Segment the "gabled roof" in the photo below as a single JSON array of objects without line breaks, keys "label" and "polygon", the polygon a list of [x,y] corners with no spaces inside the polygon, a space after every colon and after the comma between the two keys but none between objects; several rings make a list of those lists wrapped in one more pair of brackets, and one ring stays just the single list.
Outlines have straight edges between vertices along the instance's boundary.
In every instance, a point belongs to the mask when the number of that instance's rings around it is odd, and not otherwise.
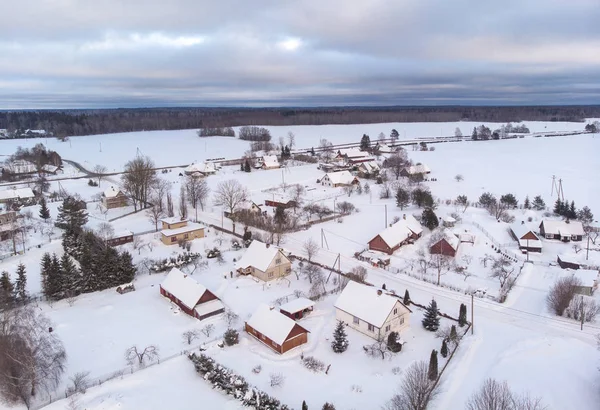
[{"label": "gabled roof", "polygon": [[311,307],[316,303],[309,299],[302,297],[296,299],[284,304],[280,306],[280,310],[290,313],[295,313]]},{"label": "gabled roof", "polygon": [[121,191],[120,189],[116,188],[113,186],[111,186],[104,191],[104,196],[107,198],[113,198],[117,196]]},{"label": "gabled roof", "polygon": [[33,198],[34,194],[31,188],[20,188],[16,189],[9,189],[0,191],[0,200],[21,199]]},{"label": "gabled roof", "polygon": [[531,225],[520,223],[514,223],[510,225],[510,228],[513,233],[519,240],[523,238],[526,234],[530,232],[538,239],[535,240],[539,240],[539,237],[535,234],[534,229]]},{"label": "gabled roof", "polygon": [[419,235],[423,232],[423,229],[421,224],[415,217],[411,215],[408,215],[404,216],[403,214],[403,219],[402,219],[397,223],[401,223],[403,222],[414,234]]},{"label": "gabled roof", "polygon": [[188,220],[187,218],[181,219],[181,217],[178,217],[174,216],[172,217],[168,217],[160,219],[160,222],[163,222],[167,224],[173,224],[183,222],[188,222]]},{"label": "gabled roof", "polygon": [[412,236],[412,232],[403,222],[402,224],[400,221],[382,231],[379,235],[382,239],[390,248],[394,248],[395,246],[403,242],[411,236]]},{"label": "gabled roof", "polygon": [[395,306],[399,303],[409,312],[411,311],[403,305],[398,298],[381,291],[381,295],[378,294],[379,289],[375,287],[366,286],[350,280],[335,303],[335,307],[372,325],[381,328],[392,311]]},{"label": "gabled roof", "polygon": [[165,229],[161,230],[161,234],[168,237],[181,234],[183,233],[187,233],[197,231],[204,229],[203,225],[196,223],[190,222],[186,224],[186,225],[179,228],[169,229]]},{"label": "gabled roof", "polygon": [[281,254],[280,249],[272,245],[268,245],[254,239],[242,257],[241,257],[237,263],[237,267],[244,269],[249,267],[253,267],[263,272],[265,272],[275,257],[280,253],[283,258],[286,255]]},{"label": "gabled roof", "polygon": [[167,276],[160,286],[175,297],[191,310],[195,307],[202,296],[207,290],[207,288],[197,282],[189,276],[185,274],[177,268],[173,268]]},{"label": "gabled roof", "polygon": [[246,323],[251,327],[277,344],[282,345],[286,340],[295,326],[299,326],[303,329],[308,332],[307,330],[303,328],[290,318],[282,314],[278,311],[274,309],[272,311],[266,304],[261,304]]},{"label": "gabled roof", "polygon": [[460,244],[460,239],[450,230],[446,228],[447,229],[443,229],[442,234],[438,241],[432,244],[431,246],[435,246],[438,243],[443,239],[445,239],[447,243],[451,246],[452,249],[457,250]]},{"label": "gabled roof", "polygon": [[578,221],[569,221],[569,224],[565,221],[559,220],[552,220],[544,219],[540,225],[540,227],[542,223],[544,226],[545,233],[554,235],[569,236],[575,235],[579,236],[583,236],[585,234],[582,223]]},{"label": "gabled roof", "polygon": [[354,180],[355,177],[348,171],[338,171],[340,172],[335,172],[327,173],[326,176],[331,182],[333,184],[351,184]]},{"label": "gabled roof", "polygon": [[184,171],[187,174],[201,173],[202,174],[208,174],[216,172],[216,168],[214,163],[212,162],[205,162],[201,164],[193,163],[186,167]]},{"label": "gabled roof", "polygon": [[368,161],[360,163],[359,168],[363,168],[367,171],[365,172],[372,172],[379,171],[380,169],[379,165],[374,161]]},{"label": "gabled roof", "polygon": [[408,173],[408,174],[412,175],[422,173],[427,173],[431,172],[430,168],[427,166],[423,164],[418,164],[420,165],[415,165],[405,168]]},{"label": "gabled roof", "polygon": [[369,155],[370,154],[364,151],[361,151],[357,148],[349,148],[347,149],[340,149],[337,153],[341,156],[347,157],[348,159],[353,158],[361,158],[368,157]]},{"label": "gabled roof", "polygon": [[263,165],[266,167],[279,167],[280,165],[279,163],[276,155],[266,155],[262,157],[263,161]]}]

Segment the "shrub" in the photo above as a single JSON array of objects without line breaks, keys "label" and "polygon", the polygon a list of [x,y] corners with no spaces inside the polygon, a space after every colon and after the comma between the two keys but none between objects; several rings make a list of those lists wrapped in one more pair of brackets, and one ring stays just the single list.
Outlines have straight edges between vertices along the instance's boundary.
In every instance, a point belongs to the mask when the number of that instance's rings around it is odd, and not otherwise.
[{"label": "shrub", "polygon": [[303,365],[309,370],[316,373],[320,372],[325,370],[325,363],[319,360],[312,356],[307,356],[302,359],[302,361]]},{"label": "shrub", "polygon": [[231,346],[235,345],[239,343],[239,333],[234,329],[227,329],[223,337],[224,337],[224,341],[227,346]]}]

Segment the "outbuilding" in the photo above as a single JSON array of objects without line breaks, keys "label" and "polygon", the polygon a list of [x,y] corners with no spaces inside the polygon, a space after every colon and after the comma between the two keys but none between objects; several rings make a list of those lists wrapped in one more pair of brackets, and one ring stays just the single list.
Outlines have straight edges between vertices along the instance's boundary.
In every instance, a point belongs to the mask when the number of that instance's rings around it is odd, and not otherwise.
[{"label": "outbuilding", "polygon": [[436,239],[430,247],[430,254],[439,254],[451,257],[455,257],[456,253],[461,242],[458,237],[453,234],[450,230],[444,229],[440,237]]},{"label": "outbuilding", "polygon": [[245,324],[245,331],[277,353],[282,354],[292,349],[307,343],[309,331],[290,318],[262,303]]},{"label": "outbuilding", "polygon": [[280,306],[280,312],[286,316],[290,317],[291,319],[298,320],[303,318],[312,312],[315,304],[312,300],[302,297],[296,299],[286,303]]}]

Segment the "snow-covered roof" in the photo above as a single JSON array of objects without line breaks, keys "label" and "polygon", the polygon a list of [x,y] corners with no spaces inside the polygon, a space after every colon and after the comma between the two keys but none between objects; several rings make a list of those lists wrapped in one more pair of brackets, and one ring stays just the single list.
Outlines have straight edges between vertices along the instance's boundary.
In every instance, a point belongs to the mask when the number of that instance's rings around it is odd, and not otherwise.
[{"label": "snow-covered roof", "polygon": [[[539,239],[537,236],[534,231],[534,227],[530,225],[522,223],[514,223],[509,226],[511,230],[518,239],[520,239],[528,233],[530,232],[534,234],[539,241]],[[534,240],[529,240],[532,241],[536,241]]]},{"label": "snow-covered roof", "polygon": [[219,299],[215,299],[198,305],[193,309],[198,313],[199,316],[203,316],[220,310],[224,309],[224,304]]},{"label": "snow-covered roof", "polygon": [[114,238],[120,238],[130,236],[134,233],[128,230],[124,230],[122,231],[116,232],[113,237]]},{"label": "snow-covered roof", "polygon": [[276,155],[266,155],[262,157],[263,161],[263,165],[266,167],[279,167],[280,164],[279,163]]},{"label": "snow-covered roof", "polygon": [[447,223],[455,223],[456,221],[456,219],[450,216],[446,215],[447,216],[442,217],[443,221]]},{"label": "snow-covered roof", "polygon": [[290,313],[298,312],[311,307],[316,303],[309,299],[302,297],[296,299],[284,304],[280,306],[280,310]]},{"label": "snow-covered roof", "polygon": [[528,240],[520,239],[518,240],[520,248],[521,247],[528,248],[542,249],[542,242],[539,240]]},{"label": "snow-covered roof", "polygon": [[168,217],[160,219],[160,222],[163,222],[167,224],[174,224],[182,222],[186,222],[189,220],[186,218],[182,219],[181,217],[174,216],[172,217]]},{"label": "snow-covered roof", "polygon": [[577,255],[571,254],[561,254],[557,256],[559,257],[562,262],[570,263],[578,265],[581,263]]},{"label": "snow-covered roof", "polygon": [[419,235],[423,232],[423,229],[420,222],[413,216],[411,215],[403,215],[403,219],[400,220],[399,223],[404,223],[414,234]]},{"label": "snow-covered roof", "polygon": [[113,186],[111,186],[104,191],[104,196],[107,198],[113,198],[115,197],[121,192],[119,188],[118,187],[116,188]]},{"label": "snow-covered roof", "polygon": [[387,144],[383,143],[379,143],[378,142],[377,147],[380,152],[387,153],[391,153],[392,151],[392,150]]},{"label": "snow-covered roof", "polygon": [[326,176],[331,182],[333,184],[350,184],[354,181],[354,176],[348,171],[338,171],[340,172],[335,172],[327,173]]},{"label": "snow-covered roof", "polygon": [[207,288],[197,282],[189,276],[184,274],[183,272],[176,268],[172,268],[167,276],[160,286],[175,297],[190,309],[194,308],[202,296],[207,290]]},{"label": "snow-covered roof", "polygon": [[189,174],[201,173],[202,174],[208,174],[216,172],[216,167],[214,163],[212,162],[205,162],[201,164],[199,164],[193,163],[184,169],[184,173]]},{"label": "snow-covered roof", "polygon": [[[442,236],[438,240],[445,239],[448,244],[456,251],[458,248],[460,244],[461,240],[450,230],[446,228],[442,230]],[[436,242],[437,243],[440,241]]]},{"label": "snow-covered roof", "polygon": [[261,304],[256,310],[247,322],[248,325],[277,344],[282,345],[285,341],[293,329],[298,324],[293,320],[286,316],[264,304]]},{"label": "snow-covered roof", "polygon": [[368,172],[373,172],[378,171],[381,169],[380,168],[376,161],[365,161],[367,162],[363,162],[359,165],[359,169],[362,168],[363,168]]},{"label": "snow-covered roof", "polygon": [[272,245],[269,245],[254,239],[244,254],[237,263],[237,266],[244,269],[249,267],[253,267],[261,271],[265,272],[275,257],[280,253],[278,248]]},{"label": "snow-covered roof", "polygon": [[42,168],[44,171],[54,173],[58,171],[59,169],[59,167],[54,165],[48,164],[47,164],[42,167]]},{"label": "snow-covered roof", "polygon": [[34,194],[31,188],[12,188],[14,189],[0,190],[0,200],[22,199],[33,198]]},{"label": "snow-covered roof", "polygon": [[430,168],[424,164],[417,164],[419,165],[414,165],[406,168],[407,172],[411,175],[422,173],[427,173],[431,172]]},{"label": "snow-covered roof", "polygon": [[350,159],[351,158],[364,158],[369,156],[369,153],[365,152],[366,151],[361,151],[357,148],[350,148],[346,149],[341,149],[337,152],[340,156],[344,156]]},{"label": "snow-covered roof", "polygon": [[368,323],[379,328],[381,328],[397,303],[399,299],[382,291],[378,295],[379,288],[363,285],[350,280],[335,303],[335,307]]},{"label": "snow-covered roof", "polygon": [[385,261],[390,259],[390,256],[387,254],[382,252],[370,250],[363,250],[359,255],[360,257],[368,259],[372,261],[380,260]]},{"label": "snow-covered roof", "polygon": [[544,230],[546,234],[558,235],[565,236],[571,236],[573,235],[582,236],[585,234],[582,223],[578,221],[569,221],[569,224],[565,221],[559,220],[551,220],[545,219],[541,222],[544,226]]},{"label": "snow-covered roof", "polygon": [[400,221],[382,231],[379,235],[388,246],[392,248],[401,243],[411,236],[412,236],[412,231],[401,221]]},{"label": "snow-covered roof", "polygon": [[573,276],[580,278],[582,281],[584,286],[593,286],[595,283],[600,282],[600,272],[596,270],[583,269],[579,269],[573,273]]},{"label": "snow-covered roof", "polygon": [[204,226],[200,224],[191,222],[189,222],[184,226],[179,228],[171,229],[165,229],[161,230],[161,233],[166,236],[170,236],[177,235],[188,232],[196,231],[204,228]]}]

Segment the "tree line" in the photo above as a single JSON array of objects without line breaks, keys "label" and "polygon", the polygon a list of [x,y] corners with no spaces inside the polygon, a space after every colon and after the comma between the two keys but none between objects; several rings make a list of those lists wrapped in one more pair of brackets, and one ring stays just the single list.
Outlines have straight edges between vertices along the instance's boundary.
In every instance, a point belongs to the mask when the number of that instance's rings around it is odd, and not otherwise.
[{"label": "tree line", "polygon": [[0,112],[0,127],[8,130],[10,135],[20,129],[43,129],[58,137],[87,135],[148,130],[167,130],[205,128],[221,128],[248,125],[307,125],[406,122],[443,122],[464,121],[499,122],[542,121],[576,121],[583,122],[585,118],[600,118],[600,106],[489,106],[485,107],[447,106],[432,107],[331,107],[297,108],[157,108],[129,109],[38,111],[12,111]]}]

